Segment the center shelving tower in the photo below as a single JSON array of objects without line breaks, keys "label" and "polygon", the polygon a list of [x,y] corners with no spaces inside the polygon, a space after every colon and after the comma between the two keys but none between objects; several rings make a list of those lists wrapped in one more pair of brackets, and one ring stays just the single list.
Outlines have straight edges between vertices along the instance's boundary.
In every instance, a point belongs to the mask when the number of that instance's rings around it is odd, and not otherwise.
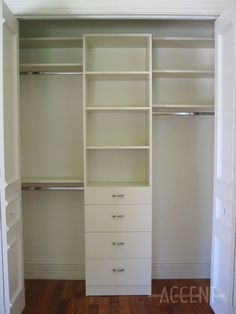
[{"label": "center shelving tower", "polygon": [[85,241],[86,275],[86,295],[96,295],[151,294],[151,245],[152,187],[151,164],[152,149],[151,145],[152,115],[152,58],[151,35],[126,35],[117,35],[84,35],[84,42],[84,145],[85,204]]}]

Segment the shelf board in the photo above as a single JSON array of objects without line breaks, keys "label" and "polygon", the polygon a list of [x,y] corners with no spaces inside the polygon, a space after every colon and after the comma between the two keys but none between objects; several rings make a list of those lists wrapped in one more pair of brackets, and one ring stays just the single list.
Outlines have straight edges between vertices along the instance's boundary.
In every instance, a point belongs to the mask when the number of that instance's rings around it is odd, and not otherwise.
[{"label": "shelf board", "polygon": [[152,109],[153,107],[153,112],[170,111],[184,111],[207,112],[214,112],[215,108],[214,104],[202,104],[204,105],[198,104],[157,104],[153,104]]},{"label": "shelf board", "polygon": [[87,79],[92,80],[97,80],[101,79],[110,80],[126,80],[124,79],[131,80],[141,80],[148,79],[149,75],[150,72],[148,71],[86,71],[85,74]]},{"label": "shelf board", "polygon": [[25,49],[44,48],[82,48],[83,46],[83,38],[81,37],[39,37],[37,38],[20,38],[20,49]]},{"label": "shelf board", "polygon": [[74,72],[83,71],[83,64],[81,63],[42,63],[40,64],[20,64],[20,72]]},{"label": "shelf board", "polygon": [[153,73],[153,77],[168,78],[213,78],[214,76],[214,71],[196,70],[153,70],[152,73]]},{"label": "shelf board", "polygon": [[143,149],[147,150],[151,147],[147,146],[87,146],[86,149],[91,150],[143,150]]},{"label": "shelf board", "polygon": [[151,36],[150,34],[104,34],[87,34],[89,35],[85,35],[85,38],[88,49],[95,48],[141,48],[148,48],[148,41]]},{"label": "shelf board", "polygon": [[213,49],[214,47],[214,38],[210,37],[211,38],[195,37],[153,37],[153,47],[156,48],[204,48]]},{"label": "shelf board", "polygon": [[105,111],[147,111],[152,108],[148,107],[127,107],[123,106],[125,107],[86,107],[86,111],[88,112]]},{"label": "shelf board", "polygon": [[137,182],[114,182],[100,182],[88,181],[87,184],[88,187],[111,187],[115,186],[128,187],[146,187],[150,186],[148,182],[147,181]]},{"label": "shelf board", "polygon": [[60,184],[64,184],[62,185],[69,184],[83,184],[83,182],[84,182],[82,178],[65,178],[67,177],[59,178],[40,177],[22,177],[22,184]]}]

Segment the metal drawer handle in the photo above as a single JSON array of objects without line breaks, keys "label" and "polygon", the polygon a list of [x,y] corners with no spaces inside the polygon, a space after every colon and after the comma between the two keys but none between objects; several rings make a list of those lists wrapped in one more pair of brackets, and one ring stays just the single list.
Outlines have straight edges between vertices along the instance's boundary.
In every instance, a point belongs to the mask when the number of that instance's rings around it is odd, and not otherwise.
[{"label": "metal drawer handle", "polygon": [[125,244],[125,242],[112,242],[112,245],[117,246],[115,245],[121,246]]},{"label": "metal drawer handle", "polygon": [[115,268],[111,271],[116,272],[123,272],[126,270],[123,268]]},{"label": "metal drawer handle", "polygon": [[112,218],[124,218],[126,216],[123,214],[119,214],[121,215],[112,215]]},{"label": "metal drawer handle", "polygon": [[126,196],[123,194],[113,194],[112,197],[115,198],[123,198]]}]

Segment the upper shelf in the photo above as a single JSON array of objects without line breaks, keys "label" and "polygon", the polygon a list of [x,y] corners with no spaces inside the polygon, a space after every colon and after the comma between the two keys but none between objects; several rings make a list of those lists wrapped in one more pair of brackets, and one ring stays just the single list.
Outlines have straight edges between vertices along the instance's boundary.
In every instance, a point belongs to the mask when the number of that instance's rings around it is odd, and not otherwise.
[{"label": "upper shelf", "polygon": [[83,70],[83,64],[81,63],[41,63],[37,64],[36,63],[32,64],[20,64],[20,72],[65,72],[82,72]]},{"label": "upper shelf", "polygon": [[83,38],[81,37],[40,37],[36,38],[21,38],[20,41],[20,49],[25,49],[44,48],[82,48],[83,46]]},{"label": "upper shelf", "polygon": [[184,37],[153,37],[153,47],[158,48],[158,47],[163,48],[204,48],[213,49],[214,47],[214,38]]},{"label": "upper shelf", "polygon": [[150,72],[146,71],[86,71],[88,72],[85,72],[87,80],[97,80],[101,79],[114,80],[121,80],[125,79],[130,80],[139,80],[148,79],[149,75]]},{"label": "upper shelf", "polygon": [[212,71],[198,70],[153,70],[152,73],[153,73],[153,77],[172,78],[213,78],[215,73],[214,73],[213,69]]}]

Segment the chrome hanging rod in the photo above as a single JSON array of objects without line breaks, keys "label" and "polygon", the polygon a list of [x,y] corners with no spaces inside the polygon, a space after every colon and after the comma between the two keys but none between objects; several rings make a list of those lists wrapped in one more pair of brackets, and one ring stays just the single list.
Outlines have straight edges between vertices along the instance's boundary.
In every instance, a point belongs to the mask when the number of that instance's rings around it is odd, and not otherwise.
[{"label": "chrome hanging rod", "polygon": [[84,73],[82,72],[57,72],[41,71],[24,71],[20,72],[20,75],[81,75]]},{"label": "chrome hanging rod", "polygon": [[169,111],[163,112],[165,111],[158,111],[160,112],[153,111],[152,115],[163,116],[201,116],[199,115],[206,116],[213,116],[214,114],[214,112],[187,112],[173,111]]}]

